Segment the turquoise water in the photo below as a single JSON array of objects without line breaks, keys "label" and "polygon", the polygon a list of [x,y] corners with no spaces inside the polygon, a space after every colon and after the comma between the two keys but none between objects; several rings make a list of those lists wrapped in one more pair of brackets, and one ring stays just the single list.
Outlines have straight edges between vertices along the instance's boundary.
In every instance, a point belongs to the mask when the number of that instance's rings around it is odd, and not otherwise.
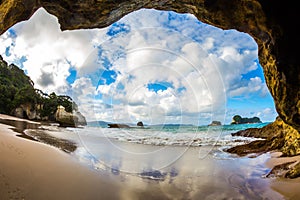
[{"label": "turquoise water", "polygon": [[[269,179],[263,178],[270,170],[264,163],[269,159],[269,154],[258,155],[257,157],[251,156],[240,157],[226,152],[225,149],[234,146],[247,143],[258,139],[243,137],[234,137],[230,134],[248,128],[260,128],[269,123],[250,124],[215,126],[169,125],[146,126],[145,128],[127,128],[122,129],[91,125],[81,128],[62,128],[55,126],[44,127],[41,134],[46,133],[61,139],[66,139],[74,142],[77,146],[76,150],[69,154],[84,164],[94,169],[100,174],[113,177],[120,181],[128,188],[139,191],[143,188],[149,191],[162,192],[161,196],[165,195],[177,200],[179,194],[184,199],[284,199],[269,187]],[[25,132],[32,136],[30,129]]]},{"label": "turquoise water", "polygon": [[[192,166],[188,169],[189,173],[193,174],[193,164],[198,166],[203,165],[207,166],[207,163],[218,163],[223,161],[229,164],[233,161],[237,159],[236,155],[226,153],[225,149],[234,146],[251,142],[258,138],[240,137],[232,136],[231,133],[248,128],[258,128],[266,125],[269,123],[262,123],[260,124],[249,124],[235,125],[213,126],[174,125],[163,125],[147,126],[144,128],[110,128],[98,126],[87,126],[81,129],[75,128],[69,128],[68,130],[76,134],[69,133],[65,136],[70,139],[70,135],[78,135],[77,139],[78,147],[74,154],[78,159],[85,163],[89,163],[92,167],[99,170],[110,171],[114,173],[124,172],[132,174],[139,174],[142,176],[144,171],[160,170],[161,173],[168,173],[173,170],[168,166],[175,165],[180,169],[181,167],[186,168],[185,164],[179,168],[176,163],[189,158],[189,162]],[[206,166],[204,171],[210,170]],[[208,164],[213,166],[216,164]]]},{"label": "turquoise water", "polygon": [[[213,126],[174,125],[164,125],[146,126],[143,128],[110,128],[101,126],[89,125],[82,128],[62,128],[55,126],[43,127],[43,131],[52,136],[70,141],[77,145],[77,149],[71,154],[83,162],[87,163],[93,167],[107,170],[116,169],[127,172],[139,173],[144,169],[149,167],[154,169],[163,168],[178,160],[187,152],[196,150],[199,156],[194,159],[201,159],[208,156],[216,160],[231,159],[236,156],[225,152],[224,149],[234,146],[248,143],[259,139],[247,137],[231,136],[232,133],[249,128],[258,128],[266,125],[269,123],[262,123],[258,124],[247,124],[235,125]],[[31,130],[25,132],[33,137]]]},{"label": "turquoise water", "polygon": [[167,125],[158,125],[146,126],[143,128],[127,128],[121,129],[109,128],[100,122],[98,126],[95,122],[82,129],[76,130],[79,135],[86,135],[97,137],[105,137],[105,138],[134,143],[164,146],[164,145],[185,146],[208,146],[206,145],[230,146],[242,144],[247,143],[254,140],[254,138],[244,137],[232,137],[231,134],[232,133],[249,128],[261,128],[269,123],[246,124],[234,125],[212,126],[204,126],[182,125],[175,125],[171,124]]},{"label": "turquoise water", "polygon": [[[257,139],[244,137],[233,137],[231,133],[248,128],[254,128],[263,127],[269,123],[262,123],[260,124],[226,125],[222,126],[165,125],[155,126],[147,126],[144,128],[127,128],[122,129],[97,126],[88,126],[81,128],[62,128],[55,126],[43,127],[43,132],[61,139],[66,139],[73,142],[77,145],[77,149],[69,154],[84,164],[94,169],[101,174],[117,178],[129,188],[135,188],[135,192],[142,188],[154,187],[157,191],[161,191],[168,196],[177,199],[178,195],[183,195],[181,199],[279,199],[276,193],[271,190],[269,186],[269,180],[261,178],[271,170],[263,164],[269,158],[267,154],[256,157],[240,157],[236,155],[228,153],[224,150],[235,145],[244,144]],[[30,129],[25,132],[32,136]],[[179,194],[175,193],[180,190]]]}]

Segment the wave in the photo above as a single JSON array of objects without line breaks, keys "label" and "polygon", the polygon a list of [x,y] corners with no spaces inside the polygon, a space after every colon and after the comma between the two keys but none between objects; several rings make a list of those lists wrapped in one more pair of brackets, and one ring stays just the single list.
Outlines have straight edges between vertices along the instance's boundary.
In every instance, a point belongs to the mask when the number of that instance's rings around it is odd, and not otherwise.
[{"label": "wave", "polygon": [[257,138],[253,138],[237,136],[232,137],[231,133],[248,128],[259,127],[266,125],[266,123],[261,124],[232,125],[230,125],[216,127],[200,126],[201,127],[195,126],[150,126],[146,128],[126,129],[95,127],[86,127],[82,129],[71,129],[76,132],[82,136],[99,137],[103,137],[120,141],[128,142],[147,145],[165,146],[169,145],[174,146],[195,146],[193,147],[202,146],[234,146],[248,143],[255,140],[259,140]]}]

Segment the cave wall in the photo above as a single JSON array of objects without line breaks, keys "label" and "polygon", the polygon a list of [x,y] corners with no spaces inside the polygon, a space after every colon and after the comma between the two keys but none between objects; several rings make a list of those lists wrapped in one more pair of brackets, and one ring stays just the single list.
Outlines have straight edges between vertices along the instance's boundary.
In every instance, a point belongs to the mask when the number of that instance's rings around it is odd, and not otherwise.
[{"label": "cave wall", "polygon": [[300,64],[298,57],[300,42],[296,29],[299,25],[300,13],[297,9],[296,1],[268,0],[159,0],[63,0],[0,0],[0,34],[4,33],[6,30],[18,22],[29,19],[30,17],[38,8],[43,7],[50,13],[58,17],[62,30],[97,28],[105,27],[111,24],[130,12],[143,8],[153,8],[161,10],[168,10],[180,13],[189,13],[193,14],[201,21],[218,27],[224,29],[235,29],[250,34],[258,43],[260,64],[262,65],[267,85],[274,99],[277,111],[282,120],[289,125],[300,131]]}]

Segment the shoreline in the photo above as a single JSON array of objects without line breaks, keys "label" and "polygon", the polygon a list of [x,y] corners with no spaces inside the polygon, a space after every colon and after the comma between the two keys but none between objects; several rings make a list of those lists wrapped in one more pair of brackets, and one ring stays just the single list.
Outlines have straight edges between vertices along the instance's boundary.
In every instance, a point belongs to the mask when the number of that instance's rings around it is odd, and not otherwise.
[{"label": "shoreline", "polygon": [[[169,192],[179,195],[184,195],[179,188],[186,187],[186,180],[181,177],[172,177],[173,172],[169,174],[169,184],[173,182],[177,184],[170,186],[166,186],[165,180],[159,184],[154,182],[129,175],[120,175],[115,173],[120,173],[111,169],[111,173],[106,171],[96,170],[82,163],[76,158],[69,154],[64,152],[57,148],[43,143],[16,137],[17,133],[13,131],[14,127],[0,123],[0,158],[1,162],[0,177],[0,196],[4,199],[45,199],[45,197],[52,199],[93,199],[97,198],[112,199],[148,199],[173,199]],[[208,159],[208,164],[212,164],[212,171],[208,173],[205,177],[209,178],[216,173],[225,177],[210,181],[206,180],[204,183],[200,183],[203,177],[188,179],[201,185],[200,189],[209,187],[212,184],[220,184],[219,186],[224,195],[232,195],[229,189],[224,184],[231,184],[232,180],[237,182],[233,189],[243,188],[245,183],[240,178],[240,174],[232,174],[232,169],[242,167],[244,161],[240,161],[233,166],[229,165],[226,160],[212,161]],[[275,199],[295,199],[300,196],[299,188],[300,186],[300,178],[294,179],[271,178],[268,180],[261,180],[270,182],[270,187],[274,191]],[[278,153],[271,153],[271,157],[264,163],[269,169],[276,165],[294,158],[278,158]],[[194,155],[190,154],[185,157],[180,165],[186,168],[186,163],[189,162],[193,165],[194,159]],[[4,115],[0,115],[0,118],[6,118],[12,120],[16,120],[25,121],[29,123],[39,123]],[[207,197],[196,193],[193,197]],[[213,193],[213,188],[204,191]],[[283,198],[279,197],[275,192],[285,197]],[[272,192],[268,190],[267,195],[271,195]],[[244,160],[243,156],[237,159]],[[262,187],[267,187],[265,182]],[[144,175],[149,176],[146,171]],[[214,163],[219,163],[217,167]],[[222,171],[223,163],[225,167]],[[221,185],[219,182],[225,182]],[[257,183],[258,186],[263,183]],[[231,173],[230,177],[227,172]],[[199,169],[203,168],[199,165]]]},{"label": "shoreline", "polygon": [[[56,148],[49,145],[16,137],[16,132],[12,131],[13,126],[5,125],[0,123],[0,135],[1,139],[0,146],[0,158],[1,162],[0,175],[0,196],[2,200],[9,199],[93,199],[96,197],[102,197],[106,199],[119,199],[118,195],[114,191],[115,188],[120,188],[120,184],[116,181],[110,178],[100,174],[81,164],[69,155]],[[18,120],[18,118],[8,117],[9,119]]]},{"label": "shoreline", "polygon": [[[299,191],[300,185],[300,177],[293,179],[278,177],[274,177],[276,178],[270,178],[272,179],[271,183],[271,187],[273,190],[278,192],[283,195],[286,199],[291,200],[298,200],[300,196],[300,189]],[[271,156],[268,160],[267,159],[266,166],[272,169],[273,168],[279,165],[284,165],[285,163],[294,162],[300,162],[300,154],[299,156],[287,157],[281,157],[279,156],[283,153],[279,152],[273,152],[272,151]],[[278,173],[284,173],[284,170],[283,170]]]}]

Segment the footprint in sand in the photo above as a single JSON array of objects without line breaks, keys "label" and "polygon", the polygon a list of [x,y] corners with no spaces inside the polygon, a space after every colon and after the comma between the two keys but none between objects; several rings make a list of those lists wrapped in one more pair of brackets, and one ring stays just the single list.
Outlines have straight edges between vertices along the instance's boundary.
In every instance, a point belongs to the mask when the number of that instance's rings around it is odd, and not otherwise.
[{"label": "footprint in sand", "polygon": [[17,200],[25,199],[25,197],[24,193],[19,187],[15,187],[10,184],[8,179],[5,174],[0,171],[0,197],[4,199],[8,199]]}]

